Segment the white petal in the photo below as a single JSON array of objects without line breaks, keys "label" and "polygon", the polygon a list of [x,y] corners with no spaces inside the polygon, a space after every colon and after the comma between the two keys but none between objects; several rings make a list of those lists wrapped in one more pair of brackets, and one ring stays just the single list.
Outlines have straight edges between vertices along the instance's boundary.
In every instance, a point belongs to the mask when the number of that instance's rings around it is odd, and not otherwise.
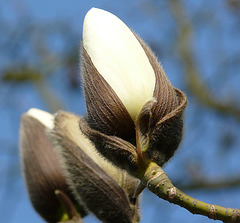
[{"label": "white petal", "polygon": [[152,67],[144,51],[139,42],[135,37],[131,30],[118,18],[114,15],[101,9],[92,8],[87,14],[84,21],[83,30],[83,45],[90,57],[93,63],[99,72],[111,86],[125,106],[133,120],[135,120],[145,102],[152,97],[155,85],[155,75]]},{"label": "white petal", "polygon": [[53,129],[54,127],[54,116],[51,114],[45,111],[39,109],[33,108],[32,108],[28,110],[27,114],[32,117],[38,120],[39,121],[45,126],[50,129]]}]

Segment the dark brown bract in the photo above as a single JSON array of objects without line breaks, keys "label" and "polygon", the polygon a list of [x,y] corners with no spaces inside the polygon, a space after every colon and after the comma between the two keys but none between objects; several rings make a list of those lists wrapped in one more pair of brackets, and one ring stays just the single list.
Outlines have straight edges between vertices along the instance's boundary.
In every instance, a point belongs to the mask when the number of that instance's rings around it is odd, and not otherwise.
[{"label": "dark brown bract", "polygon": [[85,95],[87,110],[86,122],[80,120],[80,128],[86,135],[93,142],[100,153],[114,164],[130,172],[132,175],[137,176],[139,171],[139,165],[153,161],[161,166],[169,160],[173,156],[181,141],[183,132],[183,122],[182,118],[183,112],[187,104],[187,99],[184,93],[178,89],[174,88],[166,76],[164,71],[151,50],[136,34],[134,34],[144,50],[150,63],[153,68],[155,75],[155,88],[151,99],[145,103],[135,122],[131,118],[127,109],[107,81],[103,78],[94,65],[86,50],[82,46],[82,76],[84,84]]}]

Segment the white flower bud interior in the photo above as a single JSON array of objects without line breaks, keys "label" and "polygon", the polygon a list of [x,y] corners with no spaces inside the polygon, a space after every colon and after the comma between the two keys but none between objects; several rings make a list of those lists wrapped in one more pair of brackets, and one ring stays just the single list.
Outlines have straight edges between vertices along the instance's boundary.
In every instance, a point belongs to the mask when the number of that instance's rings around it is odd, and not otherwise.
[{"label": "white flower bud interior", "polygon": [[32,108],[28,110],[27,114],[32,117],[38,120],[39,121],[45,126],[50,129],[53,129],[54,127],[54,116],[51,114],[45,111],[39,109],[33,108]]},{"label": "white flower bud interior", "polygon": [[154,71],[142,47],[130,29],[118,18],[114,15],[106,11],[100,9],[92,8],[86,15],[83,27],[83,46],[87,52],[96,68],[113,89],[123,103],[131,117],[135,122],[137,116],[145,102],[153,96],[155,85],[155,76]]}]

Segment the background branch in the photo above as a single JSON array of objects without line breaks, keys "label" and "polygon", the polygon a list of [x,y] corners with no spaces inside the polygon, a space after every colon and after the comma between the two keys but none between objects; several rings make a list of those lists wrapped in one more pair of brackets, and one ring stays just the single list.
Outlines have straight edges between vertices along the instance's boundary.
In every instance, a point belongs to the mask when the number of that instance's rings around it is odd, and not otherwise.
[{"label": "background branch", "polygon": [[235,105],[238,103],[231,103],[228,101],[219,100],[216,96],[212,95],[211,91],[208,88],[206,84],[200,77],[199,70],[196,65],[195,57],[192,51],[192,44],[193,28],[189,19],[187,19],[187,16],[181,3],[181,1],[174,0],[170,0],[170,8],[177,24],[178,29],[178,33],[177,44],[181,61],[183,66],[185,70],[186,80],[187,86],[189,90],[202,104],[223,114],[231,115],[235,117],[240,122],[240,108]]},{"label": "background branch", "polygon": [[191,182],[185,185],[184,185],[180,183],[175,182],[176,185],[178,185],[177,187],[183,190],[194,190],[198,189],[213,190],[227,188],[240,186],[240,178],[235,178],[237,179],[230,179],[226,180],[226,179],[211,181],[203,179],[201,180],[196,180],[195,182]]}]

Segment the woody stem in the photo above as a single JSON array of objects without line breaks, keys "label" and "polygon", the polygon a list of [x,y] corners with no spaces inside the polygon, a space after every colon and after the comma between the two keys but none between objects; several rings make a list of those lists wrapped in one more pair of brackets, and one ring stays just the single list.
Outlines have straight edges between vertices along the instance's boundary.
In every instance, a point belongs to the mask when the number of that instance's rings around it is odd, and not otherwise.
[{"label": "woody stem", "polygon": [[185,208],[190,212],[194,214],[198,214],[206,216],[211,219],[220,220],[224,222],[239,223],[240,221],[240,209],[235,209],[222,207],[217,205],[212,205],[193,198],[184,193],[175,187],[169,179],[168,177],[161,167],[154,163],[150,163],[146,170],[146,171],[142,179],[142,184],[148,188],[152,192],[159,197],[170,202],[178,205]]}]

